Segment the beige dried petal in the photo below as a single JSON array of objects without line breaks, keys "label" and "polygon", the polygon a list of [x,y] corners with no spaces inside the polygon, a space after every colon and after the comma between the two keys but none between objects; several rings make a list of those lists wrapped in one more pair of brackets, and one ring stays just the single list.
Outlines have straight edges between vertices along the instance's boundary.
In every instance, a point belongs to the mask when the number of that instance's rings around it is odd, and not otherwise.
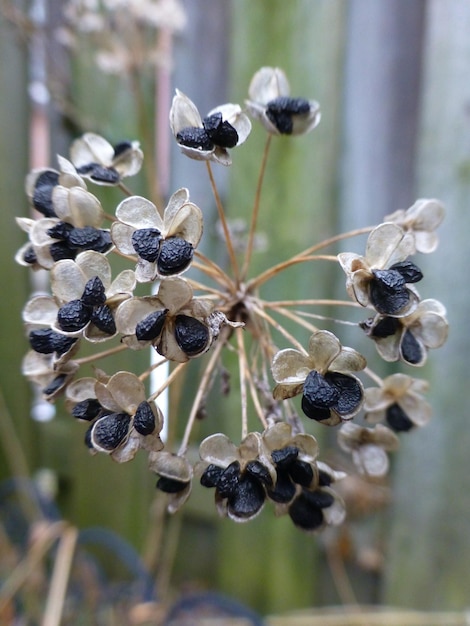
[{"label": "beige dried petal", "polygon": [[288,80],[282,69],[270,67],[261,67],[255,74],[251,80],[248,91],[250,100],[265,105],[269,102],[281,96],[288,96],[290,93],[290,88]]},{"label": "beige dried petal", "polygon": [[82,137],[75,140],[72,144],[70,150],[71,159],[74,165],[78,168],[93,162],[108,166],[112,164],[114,153],[114,148],[109,142],[99,135],[92,133],[85,133]]},{"label": "beige dried petal", "polygon": [[163,230],[163,222],[156,207],[152,202],[145,198],[140,196],[132,196],[123,200],[116,209],[116,218],[126,224],[132,226],[136,229],[152,228],[156,228],[161,231]]},{"label": "beige dried petal", "polygon": [[103,254],[93,251],[85,251],[78,254],[75,260],[77,267],[79,267],[85,277],[85,282],[92,278],[98,276],[102,282],[106,290],[111,286],[111,267],[109,262]]},{"label": "beige dried petal", "polygon": [[166,451],[162,451],[149,457],[149,469],[158,474],[165,477],[182,482],[188,482],[192,479],[193,473],[192,467],[187,458]]},{"label": "beige dried petal", "polygon": [[188,355],[180,348],[175,338],[174,331],[174,326],[171,319],[165,324],[160,338],[156,346],[155,346],[158,353],[167,359],[174,362],[183,363],[187,362],[189,359]]},{"label": "beige dried petal", "polygon": [[51,270],[51,287],[54,295],[61,304],[80,298],[83,292],[87,280],[79,266],[73,260],[65,259],[57,262]]},{"label": "beige dried petal", "polygon": [[57,315],[58,308],[56,300],[50,296],[36,296],[29,300],[24,307],[22,316],[25,323],[35,326],[49,326],[55,322]]},{"label": "beige dried petal", "polygon": [[153,296],[138,298],[130,298],[119,305],[116,311],[115,318],[115,322],[118,332],[124,335],[134,335],[137,324],[146,317],[158,310],[163,310],[164,307],[158,298]]},{"label": "beige dried petal", "polygon": [[130,372],[122,371],[113,375],[107,383],[107,388],[113,397],[116,403],[120,406],[122,410],[130,415],[134,415],[139,404],[146,399],[145,387],[142,381],[136,376]]},{"label": "beige dried petal", "polygon": [[170,111],[170,127],[175,137],[182,129],[190,127],[196,127],[203,128],[202,120],[198,110],[194,103],[184,94],[176,88],[176,93],[173,99]]},{"label": "beige dried petal", "polygon": [[315,369],[324,375],[329,368],[333,360],[338,357],[341,351],[341,345],[337,337],[332,332],[321,330],[312,334],[309,340],[308,350],[310,358],[314,365],[311,369]]},{"label": "beige dried petal", "polygon": [[[377,269],[383,269],[398,261],[402,261],[412,253],[412,242],[411,238],[406,239],[406,235],[402,228],[393,223],[383,223],[373,229],[369,235],[366,247],[365,257],[370,267]],[[408,250],[405,244],[405,241],[411,242]],[[397,251],[403,248],[403,252],[397,255]]]},{"label": "beige dried petal", "polygon": [[68,188],[64,186],[58,185],[54,187],[52,194],[52,201],[55,212],[59,219],[80,228],[87,226],[99,227],[103,221],[104,212],[100,202],[94,195],[81,187],[76,187]]},{"label": "beige dried petal", "polygon": [[202,211],[195,205],[191,203],[187,203],[179,209],[170,221],[165,213],[164,221],[165,221],[165,237],[177,236],[184,239],[196,247],[201,239],[203,231],[203,218]]},{"label": "beige dried petal", "polygon": [[106,291],[107,303],[109,305],[120,300],[121,296],[127,297],[131,296],[135,288],[136,284],[135,274],[133,270],[124,270],[118,274]]},{"label": "beige dried petal", "polygon": [[367,363],[365,357],[355,350],[348,347],[342,347],[339,355],[333,359],[330,365],[331,371],[344,372],[361,371],[366,367]]},{"label": "beige dried petal", "polygon": [[165,209],[164,214],[164,228],[167,232],[170,225],[180,210],[185,204],[189,203],[189,190],[186,188],[180,188],[172,194]]},{"label": "beige dried petal", "polygon": [[189,283],[183,279],[176,277],[172,277],[162,280],[158,292],[158,297],[166,309],[167,307],[171,315],[175,314],[189,304],[193,296],[193,291]]},{"label": "beige dried petal", "polygon": [[225,434],[220,433],[216,433],[204,439],[201,443],[199,449],[199,454],[202,460],[210,464],[213,464],[225,468],[231,463],[239,459],[238,449]]},{"label": "beige dried petal", "polygon": [[92,377],[83,377],[74,381],[67,387],[66,394],[66,399],[75,404],[91,398],[96,398],[95,389],[96,379]]},{"label": "beige dried petal", "polygon": [[115,220],[111,226],[111,237],[114,244],[121,253],[128,255],[136,255],[132,240],[132,236],[135,231],[135,227]]},{"label": "beige dried petal", "polygon": [[295,349],[287,348],[276,353],[272,361],[271,370],[275,382],[292,385],[297,385],[304,382],[308,374],[312,370],[312,365],[308,356]]}]

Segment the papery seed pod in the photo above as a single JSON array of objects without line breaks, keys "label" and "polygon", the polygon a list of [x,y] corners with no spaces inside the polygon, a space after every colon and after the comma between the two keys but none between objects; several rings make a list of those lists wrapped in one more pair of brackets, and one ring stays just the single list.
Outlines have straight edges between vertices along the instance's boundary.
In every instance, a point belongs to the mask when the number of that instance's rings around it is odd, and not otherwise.
[{"label": "papery seed pod", "polygon": [[149,262],[155,262],[157,259],[160,251],[160,247],[162,239],[160,230],[153,228],[136,229],[132,234],[132,244],[136,252],[140,257]]},{"label": "papery seed pod", "polygon": [[195,356],[207,349],[210,337],[209,331],[206,325],[195,318],[185,315],[177,315],[175,321],[175,338],[178,345],[187,356]]},{"label": "papery seed pod", "polygon": [[178,493],[187,487],[188,483],[184,482],[174,479],[163,476],[158,479],[156,484],[156,488],[166,493]]},{"label": "papery seed pod", "polygon": [[157,261],[157,267],[160,274],[164,276],[170,276],[181,272],[186,269],[193,259],[194,249],[191,243],[179,237],[174,236],[167,239],[162,242],[159,255]]}]

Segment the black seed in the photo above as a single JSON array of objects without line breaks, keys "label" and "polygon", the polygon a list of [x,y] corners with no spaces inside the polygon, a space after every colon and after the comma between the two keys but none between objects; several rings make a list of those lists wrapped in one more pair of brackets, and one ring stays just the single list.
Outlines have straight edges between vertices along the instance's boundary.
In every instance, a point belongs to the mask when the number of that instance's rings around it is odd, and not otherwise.
[{"label": "black seed", "polygon": [[94,308],[90,321],[102,332],[111,336],[115,334],[117,331],[112,311],[108,305],[104,304],[104,305]]},{"label": "black seed", "polygon": [[114,145],[114,158],[116,158],[120,156],[124,153],[132,149],[132,145],[131,142],[127,141],[123,141]]},{"label": "black seed", "polygon": [[409,303],[410,297],[410,292],[405,286],[405,280],[397,270],[373,270],[374,277],[369,283],[369,293],[372,304],[378,312],[387,315],[393,315],[397,313]]},{"label": "black seed", "polygon": [[388,424],[394,431],[399,432],[406,432],[410,430],[414,427],[414,423],[410,419],[403,409],[396,403],[394,403],[386,410],[386,420]]},{"label": "black seed", "polygon": [[142,435],[145,436],[149,435],[153,433],[155,429],[155,416],[150,405],[147,401],[142,401],[137,408],[134,418],[133,424],[137,432]]},{"label": "black seed", "polygon": [[177,493],[183,490],[189,484],[186,482],[178,481],[178,480],[161,476],[155,486],[160,490],[167,493]]},{"label": "black seed", "polygon": [[279,97],[269,102],[267,106],[266,114],[268,118],[276,127],[281,134],[291,134],[293,129],[293,115],[300,115],[309,113],[310,109],[310,105],[307,100],[300,98]]},{"label": "black seed", "polygon": [[78,339],[65,336],[50,329],[37,329],[39,330],[34,330],[29,333],[29,341],[33,350],[39,353],[46,354],[51,354],[56,351],[59,355],[67,352]]},{"label": "black seed", "polygon": [[321,508],[312,506],[309,500],[302,493],[292,503],[289,508],[289,515],[295,525],[304,530],[309,531],[317,529],[323,524],[324,518]]},{"label": "black seed", "polygon": [[297,460],[299,451],[297,447],[291,446],[287,446],[279,450],[275,450],[271,453],[271,457],[276,466],[281,466],[283,467],[288,466]]},{"label": "black seed", "polygon": [[93,440],[102,448],[109,451],[115,450],[125,439],[128,433],[131,417],[125,413],[114,413],[98,420],[94,425],[92,434],[93,436]]},{"label": "black seed", "polygon": [[415,283],[420,281],[423,277],[422,270],[421,272],[420,268],[410,261],[403,261],[395,264],[390,267],[391,270],[395,270],[399,272],[407,284],[408,283]]},{"label": "black seed", "polygon": [[346,415],[356,410],[361,402],[363,397],[363,393],[362,388],[358,381],[354,377],[335,372],[329,372],[325,375],[325,379],[333,385],[339,392],[339,397],[333,407],[334,411],[340,415]]},{"label": "black seed", "polygon": [[218,482],[222,475],[224,470],[220,467],[210,463],[203,473],[200,479],[201,485],[208,488],[217,487]]},{"label": "black seed", "polygon": [[256,514],[260,510],[264,503],[266,496],[265,491],[260,482],[252,477],[248,474],[244,474],[240,479],[237,487],[234,491],[228,498],[228,507],[231,513],[235,516],[243,519],[248,518]]},{"label": "black seed", "polygon": [[74,228],[71,224],[64,222],[59,222],[47,230],[47,234],[52,238],[60,240],[67,240],[70,234]]},{"label": "black seed", "polygon": [[52,202],[52,192],[54,187],[58,184],[59,178],[59,173],[49,170],[47,170],[40,174],[36,181],[32,199],[34,208],[46,217],[56,217]]},{"label": "black seed", "polygon": [[373,270],[372,272],[374,276],[376,282],[380,284],[383,290],[393,293],[401,291],[404,286],[406,281],[398,270],[389,269],[385,270]]},{"label": "black seed", "polygon": [[56,376],[49,385],[42,389],[42,393],[46,396],[52,395],[58,391],[64,384],[67,378],[66,374],[61,374]]},{"label": "black seed", "polygon": [[191,262],[194,254],[194,249],[191,243],[179,237],[170,237],[162,242],[160,249],[160,253],[157,260],[157,265],[159,273],[164,276],[173,275],[186,269]]},{"label": "black seed", "polygon": [[239,483],[240,477],[240,463],[237,461],[235,461],[226,467],[221,474],[217,483],[217,491],[221,497],[225,498],[233,494],[237,488]]},{"label": "black seed", "polygon": [[323,470],[319,470],[318,478],[319,480],[319,485],[322,486],[328,486],[332,483],[332,479],[331,475],[327,472]]},{"label": "black seed", "polygon": [[81,300],[85,305],[90,306],[96,306],[104,304],[106,300],[105,288],[101,280],[97,275],[87,281],[82,295]]},{"label": "black seed", "polygon": [[113,245],[112,239],[109,231],[105,230],[99,230],[99,237],[92,246],[91,244],[87,249],[102,253],[107,252]]},{"label": "black seed", "polygon": [[216,113],[203,119],[203,126],[212,142],[216,145],[226,148],[232,148],[236,146],[238,142],[238,134],[235,128],[227,121],[223,121],[221,112]]},{"label": "black seed", "polygon": [[206,325],[192,317],[184,315],[177,315],[175,321],[175,338],[178,345],[187,356],[195,356],[206,349],[209,341],[209,331]]},{"label": "black seed", "polygon": [[371,327],[371,336],[378,338],[385,338],[393,335],[401,328],[401,323],[398,318],[388,317],[390,316],[385,316],[378,321],[375,325]]},{"label": "black seed", "polygon": [[289,467],[288,471],[290,476],[294,483],[298,484],[302,486],[307,487],[311,484],[314,477],[313,467],[308,463],[302,460],[298,460]]},{"label": "black seed", "polygon": [[90,425],[85,434],[84,438],[84,442],[87,447],[92,451],[93,447],[91,436],[93,428],[93,424],[91,425]]},{"label": "black seed", "polygon": [[80,300],[73,300],[61,307],[58,312],[58,324],[63,331],[68,332],[75,332],[80,330],[85,327],[90,320],[92,315],[92,309]]},{"label": "black seed", "polygon": [[177,133],[176,138],[178,143],[187,147],[199,149],[205,151],[209,151],[214,148],[214,144],[204,128],[194,127],[188,127],[183,129]]},{"label": "black seed", "polygon": [[23,256],[23,260],[24,262],[32,265],[36,263],[37,261],[37,256],[33,247],[34,246],[30,246],[24,251]]},{"label": "black seed", "polygon": [[271,486],[273,482],[271,475],[266,467],[259,461],[253,460],[248,463],[246,467],[246,471],[254,478],[258,480],[263,484],[267,486]]},{"label": "black seed", "polygon": [[154,228],[137,229],[132,235],[132,244],[138,256],[150,262],[156,262],[160,250],[161,240],[162,240],[161,233],[158,229]]},{"label": "black seed", "polygon": [[420,344],[416,339],[411,331],[407,329],[404,334],[400,346],[401,354],[404,360],[409,363],[414,365],[418,364],[422,361],[423,357],[423,351]]},{"label": "black seed", "polygon": [[77,173],[89,176],[93,181],[111,184],[115,184],[119,183],[120,179],[119,173],[112,167],[106,167],[101,165],[97,163],[91,163],[80,167],[77,169]]},{"label": "black seed", "polygon": [[82,250],[90,250],[95,248],[101,242],[102,234],[100,230],[91,226],[86,226],[81,228],[73,228],[68,236],[68,243],[70,248],[74,248]]},{"label": "black seed", "polygon": [[96,398],[89,398],[77,403],[73,408],[71,412],[74,418],[90,421],[98,416],[102,408],[99,402]]},{"label": "black seed", "polygon": [[325,420],[329,418],[331,414],[330,409],[326,408],[321,408],[310,402],[308,398],[303,395],[301,402],[301,406],[302,410],[306,416],[312,419],[319,421]]},{"label": "black seed", "polygon": [[159,337],[162,332],[168,309],[164,309],[150,314],[138,323],[135,330],[136,338],[140,341],[151,341]]},{"label": "black seed", "polygon": [[268,490],[268,496],[274,501],[280,503],[287,503],[291,501],[295,495],[296,491],[296,488],[289,475],[288,471],[277,468],[277,477],[275,487]]},{"label": "black seed", "polygon": [[303,389],[303,396],[313,405],[321,409],[328,409],[335,405],[340,396],[340,390],[326,376],[322,376],[318,371],[313,370],[307,375]]},{"label": "black seed", "polygon": [[65,259],[74,259],[77,254],[77,250],[71,249],[66,241],[61,241],[53,243],[50,247],[49,251],[53,260],[57,262],[57,261]]}]

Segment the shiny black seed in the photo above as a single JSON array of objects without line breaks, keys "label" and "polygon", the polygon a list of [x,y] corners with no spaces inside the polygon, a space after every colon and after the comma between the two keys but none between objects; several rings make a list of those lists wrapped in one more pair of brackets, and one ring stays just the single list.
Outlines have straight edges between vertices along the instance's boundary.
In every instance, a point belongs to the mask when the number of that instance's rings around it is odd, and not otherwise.
[{"label": "shiny black seed", "polygon": [[273,482],[271,475],[266,467],[259,461],[253,460],[248,463],[246,467],[246,471],[254,478],[258,480],[263,484],[267,486],[271,486]]},{"label": "shiny black seed", "polygon": [[155,416],[150,405],[147,401],[142,401],[137,408],[134,418],[134,422],[133,423],[136,431],[140,434],[144,436],[150,435],[154,432],[155,428]]},{"label": "shiny black seed", "polygon": [[137,254],[142,258],[150,262],[155,262],[158,256],[162,239],[160,230],[154,228],[146,228],[135,230],[132,235],[132,244]]},{"label": "shiny black seed", "polygon": [[150,314],[138,323],[135,330],[136,338],[140,341],[151,341],[159,337],[162,332],[168,309],[164,309]]},{"label": "shiny black seed", "polygon": [[93,439],[97,445],[106,450],[111,451],[115,450],[125,439],[128,433],[131,417],[125,413],[113,413],[97,421],[93,428]]},{"label": "shiny black seed", "polygon": [[32,199],[34,208],[46,217],[56,217],[52,202],[52,192],[54,187],[58,184],[59,178],[58,172],[47,170],[40,174],[36,181]]},{"label": "shiny black seed", "polygon": [[47,234],[52,238],[60,240],[67,240],[70,234],[74,228],[71,224],[64,222],[59,222],[47,230]]},{"label": "shiny black seed", "polygon": [[82,250],[90,250],[100,243],[102,235],[100,230],[91,226],[86,226],[81,228],[73,228],[68,237],[68,241],[69,247]]},{"label": "shiny black seed", "polygon": [[222,119],[222,114],[218,112],[203,119],[203,124],[204,128],[214,144],[226,148],[232,148],[236,146],[238,142],[238,134],[235,128],[227,121]]},{"label": "shiny black seed", "polygon": [[283,448],[278,450],[274,450],[271,454],[271,458],[278,468],[278,466],[284,467],[290,465],[297,460],[299,451],[297,447],[291,446],[287,446]]},{"label": "shiny black seed", "polygon": [[321,409],[328,409],[335,405],[340,396],[340,391],[326,376],[322,376],[318,371],[313,370],[307,375],[303,389],[303,396],[313,405]]},{"label": "shiny black seed", "polygon": [[324,520],[322,511],[321,509],[332,505],[334,500],[333,496],[327,492],[319,490],[312,492],[303,489],[301,494],[296,498],[289,508],[289,514],[295,525],[305,530],[314,530],[321,526]]},{"label": "shiny black seed", "polygon": [[192,317],[184,315],[177,315],[175,321],[175,338],[178,345],[187,356],[194,356],[200,353],[206,349],[209,341],[209,331],[206,325]]},{"label": "shiny black seed", "polygon": [[302,486],[307,487],[311,484],[314,477],[313,467],[308,463],[302,460],[298,460],[289,467],[289,474],[294,483],[298,484]]},{"label": "shiny black seed", "polygon": [[293,121],[292,116],[295,115],[307,114],[310,110],[310,105],[307,100],[300,98],[279,97],[269,102],[267,106],[266,114],[268,118],[276,127],[281,134],[291,134],[293,129]]},{"label": "shiny black seed", "polygon": [[32,265],[37,262],[37,256],[34,250],[33,246],[30,246],[24,251],[23,256],[23,260],[24,262]]},{"label": "shiny black seed", "polygon": [[194,254],[194,249],[191,243],[179,237],[170,237],[162,242],[159,256],[157,260],[157,265],[159,273],[166,276],[176,274],[186,269],[191,262]]},{"label": "shiny black seed", "polygon": [[114,145],[114,158],[116,158],[120,156],[124,153],[132,149],[132,145],[131,142],[127,141],[123,141]]},{"label": "shiny black seed", "polygon": [[181,491],[186,487],[188,483],[162,476],[159,479],[156,484],[156,487],[160,490],[166,493],[177,493]]},{"label": "shiny black seed", "polygon": [[357,409],[362,400],[363,394],[362,388],[358,381],[354,377],[335,372],[327,372],[325,379],[335,387],[339,392],[339,397],[332,408],[340,415],[346,415]]},{"label": "shiny black seed", "polygon": [[268,496],[274,501],[280,503],[289,503],[295,495],[296,491],[296,488],[287,470],[277,469],[277,477],[275,487],[268,490]]},{"label": "shiny black seed", "polygon": [[376,324],[371,327],[371,331],[370,336],[378,338],[385,338],[393,335],[401,328],[401,323],[398,318],[388,317],[390,316],[385,316],[379,320]]},{"label": "shiny black seed", "polygon": [[39,330],[34,330],[29,333],[29,341],[32,349],[37,352],[43,354],[51,354],[56,351],[59,355],[67,352],[77,340],[76,338],[68,337],[50,329],[37,329]]},{"label": "shiny black seed", "polygon": [[87,281],[82,295],[81,300],[85,305],[90,306],[97,306],[103,304],[106,300],[105,288],[101,280],[97,275]]},{"label": "shiny black seed", "polygon": [[217,487],[218,482],[222,475],[224,470],[220,467],[210,463],[201,476],[200,481],[201,485],[208,488]]},{"label": "shiny black seed", "polygon": [[78,174],[89,176],[93,181],[111,184],[115,184],[119,183],[120,179],[119,173],[115,169],[111,167],[106,167],[101,165],[97,163],[90,163],[80,167],[76,169]]},{"label": "shiny black seed", "polygon": [[378,312],[387,315],[393,315],[397,313],[409,303],[410,298],[410,294],[408,290],[405,286],[405,281],[401,274],[396,270],[373,270],[374,277],[369,283],[369,293],[372,304]]},{"label": "shiny black seed", "polygon": [[106,230],[99,230],[99,236],[93,244],[86,248],[87,249],[102,253],[106,252],[112,247],[113,243],[111,237],[110,232]]},{"label": "shiny black seed", "polygon": [[183,129],[177,133],[176,138],[178,143],[187,147],[194,148],[206,151],[210,151],[214,148],[214,144],[204,128],[194,127],[188,127]]},{"label": "shiny black seed", "polygon": [[327,472],[323,470],[319,470],[318,478],[320,487],[321,486],[327,486],[331,485],[332,481],[332,479],[331,475]]},{"label": "shiny black seed", "polygon": [[92,309],[80,300],[72,300],[61,307],[58,312],[58,324],[63,331],[68,332],[75,332],[81,330],[90,321],[92,314]]},{"label": "shiny black seed", "polygon": [[105,304],[94,308],[90,321],[101,331],[106,334],[110,335],[114,335],[117,331],[114,319],[111,308]]},{"label": "shiny black seed", "polygon": [[217,490],[220,496],[224,498],[229,496],[233,494],[237,488],[240,480],[240,463],[237,461],[235,461],[226,467],[221,474],[217,483]]},{"label": "shiny black seed", "polygon": [[422,348],[420,344],[416,339],[411,331],[408,328],[403,335],[400,347],[402,358],[407,362],[414,365],[418,364],[422,361],[423,357],[423,352]]},{"label": "shiny black seed", "polygon": [[301,406],[302,410],[306,416],[312,419],[319,421],[325,420],[329,418],[331,414],[330,409],[326,408],[320,408],[310,401],[307,397],[303,395],[301,402]]},{"label": "shiny black seed", "polygon": [[56,376],[49,385],[42,389],[42,393],[46,396],[52,395],[58,391],[64,384],[67,378],[66,374],[61,374]]},{"label": "shiny black seed", "polygon": [[53,243],[50,247],[49,251],[53,260],[57,262],[57,261],[65,259],[74,259],[77,254],[77,250],[71,249],[66,241],[61,241]]},{"label": "shiny black seed", "polygon": [[260,482],[248,474],[244,474],[241,478],[236,488],[228,498],[228,507],[231,513],[236,517],[244,519],[251,517],[257,513],[263,505],[266,497],[265,491]]},{"label": "shiny black seed", "polygon": [[423,277],[422,270],[421,272],[420,268],[410,261],[404,261],[395,264],[390,267],[390,270],[398,271],[405,281],[407,283],[415,283],[420,281]]},{"label": "shiny black seed", "polygon": [[386,420],[388,424],[394,431],[399,432],[406,432],[410,430],[414,427],[414,424],[405,412],[397,403],[393,403],[386,411]]},{"label": "shiny black seed", "polygon": [[79,402],[73,407],[71,412],[74,418],[88,421],[92,420],[98,416],[102,408],[99,402],[96,398],[90,398]]}]

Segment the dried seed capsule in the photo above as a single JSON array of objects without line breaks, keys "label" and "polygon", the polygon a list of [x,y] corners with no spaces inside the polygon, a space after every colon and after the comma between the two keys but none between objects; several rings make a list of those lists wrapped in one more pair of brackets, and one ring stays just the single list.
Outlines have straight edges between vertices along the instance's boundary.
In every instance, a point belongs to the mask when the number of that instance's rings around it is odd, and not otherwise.
[{"label": "dried seed capsule", "polygon": [[237,487],[234,491],[228,498],[228,508],[232,515],[238,518],[245,519],[253,517],[262,507],[266,498],[266,494],[265,490],[259,481],[248,474],[243,474],[241,477]]},{"label": "dried seed capsule", "polygon": [[203,125],[210,139],[216,145],[226,148],[232,148],[236,146],[238,142],[238,134],[235,128],[227,121],[222,119],[222,114],[218,112],[203,119]]},{"label": "dried seed capsule", "polygon": [[410,293],[406,287],[405,280],[398,270],[373,270],[374,278],[370,281],[369,288],[369,294],[371,302],[377,311],[385,315],[393,315],[397,313],[409,303],[410,299]]},{"label": "dried seed capsule", "polygon": [[194,249],[191,243],[179,237],[170,237],[162,242],[157,262],[158,272],[163,276],[173,275],[181,272],[187,268],[191,262],[194,254]]},{"label": "dried seed capsule", "polygon": [[421,362],[423,358],[423,352],[421,346],[414,336],[411,331],[407,329],[404,334],[401,343],[400,348],[403,359],[410,364],[415,365]]},{"label": "dried seed capsule", "polygon": [[32,201],[35,209],[46,217],[56,217],[52,202],[52,192],[55,186],[58,185],[59,177],[59,173],[51,170],[46,170],[40,174],[36,181]]},{"label": "dried seed capsule", "polygon": [[105,288],[101,280],[97,275],[87,281],[82,295],[81,300],[85,305],[90,306],[96,306],[104,304],[106,300]]},{"label": "dried seed capsule", "polygon": [[138,323],[135,330],[136,338],[140,341],[152,341],[158,338],[162,331],[168,310],[167,308],[150,314]]},{"label": "dried seed capsule", "polygon": [[318,371],[312,370],[307,376],[304,385],[303,394],[311,404],[321,409],[324,408],[330,409],[339,400],[340,394],[339,390],[328,380],[326,376],[322,376]]},{"label": "dried seed capsule", "polygon": [[150,435],[154,432],[155,428],[155,416],[150,405],[147,401],[143,401],[138,406],[135,414],[133,424],[136,431],[140,434],[144,436]]},{"label": "dried seed capsule", "polygon": [[412,429],[414,425],[413,423],[405,412],[397,403],[394,403],[386,409],[386,420],[388,424],[394,431],[399,432],[404,432],[408,431]]},{"label": "dried seed capsule", "polygon": [[187,147],[194,148],[205,151],[209,151],[214,148],[214,144],[204,128],[194,127],[186,127],[176,134],[176,139],[178,143]]},{"label": "dried seed capsule", "polygon": [[133,232],[132,237],[132,244],[137,254],[146,261],[152,262],[156,261],[160,250],[161,240],[162,240],[161,233],[157,228],[146,228],[144,229],[139,229]]},{"label": "dried seed capsule", "polygon": [[94,308],[91,318],[91,322],[100,330],[104,333],[110,335],[114,335],[117,331],[112,311],[108,305],[104,304],[104,305]]},{"label": "dried seed capsule", "polygon": [[114,150],[114,159],[120,156],[126,152],[132,149],[132,145],[131,142],[127,141],[122,141],[113,146]]},{"label": "dried seed capsule", "polygon": [[304,115],[310,113],[310,103],[306,100],[302,98],[292,98],[284,96],[281,96],[269,102],[267,106],[266,113],[267,117],[276,127],[281,134],[291,134],[293,129],[293,115]]},{"label": "dried seed capsule", "polygon": [[206,325],[192,317],[184,315],[177,315],[175,321],[175,338],[178,345],[187,356],[195,356],[201,353],[207,348],[209,341],[209,331]]},{"label": "dried seed capsule", "polygon": [[80,300],[73,300],[65,304],[59,309],[57,319],[59,327],[66,332],[75,332],[80,330],[85,327],[88,322],[90,321],[92,313],[92,309]]},{"label": "dried seed capsule", "polygon": [[110,452],[111,452],[124,442],[128,434],[131,419],[129,415],[125,413],[114,413],[99,419],[94,425],[92,429],[91,438],[92,444]]},{"label": "dried seed capsule", "polygon": [[97,417],[102,409],[102,408],[99,402],[96,398],[89,398],[77,403],[73,408],[71,412],[75,418],[83,420],[90,421]]},{"label": "dried seed capsule", "polygon": [[364,322],[360,323],[359,325],[369,336],[377,338],[385,338],[394,335],[399,329],[401,325],[399,319],[387,316],[385,316],[377,322],[374,327],[373,320],[375,318],[370,318]]},{"label": "dried seed capsule", "polygon": [[363,393],[362,388],[358,380],[353,377],[336,372],[326,372],[325,379],[328,383],[332,384],[339,393],[339,396],[334,405],[334,411],[340,415],[347,415],[355,411],[355,410],[362,401]]}]

